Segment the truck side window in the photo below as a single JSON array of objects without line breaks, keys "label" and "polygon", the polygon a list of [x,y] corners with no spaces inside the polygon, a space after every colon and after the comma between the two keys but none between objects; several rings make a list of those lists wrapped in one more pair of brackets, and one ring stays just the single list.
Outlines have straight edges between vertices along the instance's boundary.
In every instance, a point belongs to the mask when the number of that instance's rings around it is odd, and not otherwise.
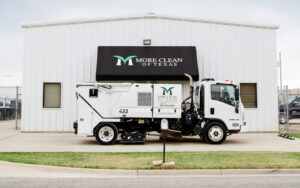
[{"label": "truck side window", "polygon": [[211,99],[214,100],[219,101],[225,103],[229,105],[235,106],[236,101],[235,96],[235,90],[234,86],[230,85],[222,84],[213,84],[215,85],[211,85]]},{"label": "truck side window", "polygon": [[200,90],[199,86],[197,86],[195,91],[195,95],[198,96],[199,94],[199,88]]}]

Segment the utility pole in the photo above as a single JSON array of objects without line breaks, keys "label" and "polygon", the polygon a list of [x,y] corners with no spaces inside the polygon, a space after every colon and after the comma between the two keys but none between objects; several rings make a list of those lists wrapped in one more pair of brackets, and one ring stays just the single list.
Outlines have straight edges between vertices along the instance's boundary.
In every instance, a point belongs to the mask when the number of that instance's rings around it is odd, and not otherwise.
[{"label": "utility pole", "polygon": [[282,63],[281,56],[281,52],[279,52],[279,61],[280,75],[280,95],[284,94],[283,93],[282,82]]}]

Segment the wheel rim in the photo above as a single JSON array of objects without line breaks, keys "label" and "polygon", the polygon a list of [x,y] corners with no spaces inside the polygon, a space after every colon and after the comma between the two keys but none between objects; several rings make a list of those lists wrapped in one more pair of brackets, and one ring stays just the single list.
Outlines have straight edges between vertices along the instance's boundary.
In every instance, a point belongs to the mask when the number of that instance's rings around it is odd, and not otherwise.
[{"label": "wheel rim", "polygon": [[109,142],[109,141],[113,140],[115,132],[114,134],[114,132],[112,128],[108,126],[103,126],[99,131],[99,133],[98,134],[100,139],[105,142]]},{"label": "wheel rim", "polygon": [[210,128],[208,132],[208,135],[210,139],[211,140],[215,142],[217,142],[221,140],[222,140],[223,136],[224,136],[224,132],[222,128],[218,126],[214,126]]}]

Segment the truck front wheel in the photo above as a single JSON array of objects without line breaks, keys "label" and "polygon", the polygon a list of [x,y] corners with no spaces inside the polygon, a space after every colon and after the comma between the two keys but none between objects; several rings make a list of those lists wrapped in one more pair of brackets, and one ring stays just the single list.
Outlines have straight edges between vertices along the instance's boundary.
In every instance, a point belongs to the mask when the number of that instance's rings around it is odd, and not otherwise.
[{"label": "truck front wheel", "polygon": [[118,130],[116,126],[114,124],[110,123],[104,123],[102,124],[101,124],[96,128],[95,133],[96,140],[101,144],[106,145],[110,145],[115,143],[117,139],[118,135]]},{"label": "truck front wheel", "polygon": [[226,138],[227,135],[225,126],[222,123],[218,122],[213,122],[208,124],[206,129],[205,130],[205,137],[206,141],[210,144],[220,144],[224,142]]}]

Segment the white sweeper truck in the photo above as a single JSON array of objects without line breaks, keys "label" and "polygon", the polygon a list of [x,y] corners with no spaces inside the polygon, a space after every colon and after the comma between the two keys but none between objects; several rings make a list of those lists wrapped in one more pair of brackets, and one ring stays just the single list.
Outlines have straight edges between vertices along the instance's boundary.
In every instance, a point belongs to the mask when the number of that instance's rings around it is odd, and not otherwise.
[{"label": "white sweeper truck", "polygon": [[[210,144],[219,144],[223,143],[228,135],[240,132],[242,126],[246,124],[244,118],[244,109],[240,98],[238,85],[231,81],[216,81],[213,79],[203,79],[199,81],[192,79],[197,77],[198,72],[197,61],[195,67],[187,63],[190,66],[183,66],[185,59],[191,60],[191,56],[196,57],[194,47],[179,47],[182,51],[172,47],[161,47],[160,49],[153,47],[98,47],[97,82],[89,83],[76,83],[76,96],[77,100],[76,113],[77,120],[73,123],[75,134],[79,135],[94,136],[99,143],[106,145],[114,144],[120,135],[120,143],[142,143],[146,142],[147,134],[151,132],[161,132],[161,121],[168,121],[169,131],[184,136],[200,136],[205,141]],[[172,78],[180,79],[180,82],[173,81],[160,83],[160,79],[169,80]],[[166,64],[157,69],[158,63]],[[127,70],[124,74],[122,67],[126,66]],[[189,87],[184,87],[188,80]],[[162,71],[166,66],[168,71]],[[184,93],[190,93],[186,96],[183,96]],[[133,67],[139,69],[134,71]],[[151,82],[150,78],[156,80]],[[188,51],[192,51],[191,55]],[[185,80],[184,85],[182,80]],[[110,69],[106,67],[113,67]]]}]

